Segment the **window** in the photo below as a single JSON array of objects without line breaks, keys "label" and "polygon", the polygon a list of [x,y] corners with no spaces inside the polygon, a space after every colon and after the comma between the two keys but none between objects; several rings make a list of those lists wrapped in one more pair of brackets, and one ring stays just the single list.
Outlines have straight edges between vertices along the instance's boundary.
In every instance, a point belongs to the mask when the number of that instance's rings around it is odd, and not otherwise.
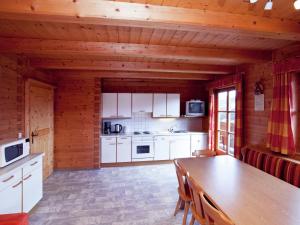
[{"label": "window", "polygon": [[234,140],[235,118],[235,109],[236,91],[231,89],[232,90],[222,90],[218,92],[217,99],[217,136],[216,134],[217,140],[217,149],[226,152],[227,154],[234,155]]}]

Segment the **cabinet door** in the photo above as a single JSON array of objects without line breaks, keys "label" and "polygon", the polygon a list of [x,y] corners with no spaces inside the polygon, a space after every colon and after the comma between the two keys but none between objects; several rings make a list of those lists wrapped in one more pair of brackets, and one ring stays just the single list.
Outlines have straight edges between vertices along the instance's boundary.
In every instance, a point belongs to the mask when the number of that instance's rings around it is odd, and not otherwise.
[{"label": "cabinet door", "polygon": [[180,94],[167,94],[167,117],[180,117]]},{"label": "cabinet door", "polygon": [[131,93],[119,93],[118,96],[118,117],[122,117],[129,118],[132,116],[132,112],[131,97]]},{"label": "cabinet door", "polygon": [[118,137],[117,140],[117,162],[131,162],[131,137]]},{"label": "cabinet door", "polygon": [[21,179],[16,182],[12,184],[0,192],[0,214],[4,214],[21,213],[22,211],[22,181]]},{"label": "cabinet door", "polygon": [[190,137],[189,135],[185,135],[183,136],[175,136],[171,138],[170,143],[170,159],[183,158],[189,157],[191,156],[190,147]]},{"label": "cabinet door", "polygon": [[132,112],[147,112],[151,113],[153,111],[152,108],[152,100],[153,94],[143,94],[137,93],[139,94],[132,94]]},{"label": "cabinet door", "polygon": [[105,118],[116,118],[117,116],[117,93],[103,93],[102,96],[102,117]]},{"label": "cabinet door", "polygon": [[193,152],[197,150],[204,150],[208,149],[208,135],[206,134],[198,134],[196,135],[191,135],[191,151]]},{"label": "cabinet door", "polygon": [[167,95],[165,94],[154,94],[153,97],[153,117],[166,117],[167,115]]},{"label": "cabinet door", "polygon": [[42,199],[43,195],[43,178],[42,167],[39,167],[32,171],[28,174],[23,176],[23,212],[27,213]]},{"label": "cabinet door", "polygon": [[170,158],[170,148],[169,137],[167,136],[156,136],[154,139],[154,147],[155,155],[154,160],[169,160]]},{"label": "cabinet door", "polygon": [[115,137],[113,138],[102,138],[101,141],[101,162],[104,163],[115,163],[116,161],[116,139]]}]

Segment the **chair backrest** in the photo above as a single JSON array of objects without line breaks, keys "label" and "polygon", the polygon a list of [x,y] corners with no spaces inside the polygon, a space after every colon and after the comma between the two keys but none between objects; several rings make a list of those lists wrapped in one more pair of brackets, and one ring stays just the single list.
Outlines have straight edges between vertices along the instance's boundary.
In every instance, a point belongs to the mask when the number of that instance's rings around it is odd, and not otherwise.
[{"label": "chair backrest", "polygon": [[199,157],[211,157],[216,156],[216,152],[211,150],[207,150],[209,149],[205,150],[196,150],[193,154],[194,156]]},{"label": "chair backrest", "polygon": [[234,223],[228,218],[219,210],[215,207],[203,192],[200,193],[201,200],[203,207],[206,223],[206,225],[233,225]]},{"label": "chair backrest", "polygon": [[188,185],[190,189],[190,191],[192,202],[193,203],[197,214],[200,218],[204,220],[204,214],[202,205],[201,200],[200,194],[202,190],[196,183],[194,179],[188,174],[187,175],[187,179]]},{"label": "chair backrest", "polygon": [[176,173],[178,181],[179,187],[180,192],[186,196],[190,195],[189,194],[189,190],[188,185],[186,179],[186,174],[185,172],[180,165],[179,165],[177,160],[174,160],[175,170],[176,168]]}]

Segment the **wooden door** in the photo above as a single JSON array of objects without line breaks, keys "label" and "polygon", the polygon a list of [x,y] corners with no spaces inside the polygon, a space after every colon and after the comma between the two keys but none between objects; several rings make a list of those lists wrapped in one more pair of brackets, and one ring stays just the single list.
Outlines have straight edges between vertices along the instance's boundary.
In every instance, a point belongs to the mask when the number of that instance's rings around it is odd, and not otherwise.
[{"label": "wooden door", "polygon": [[31,153],[44,153],[43,166],[43,174],[45,179],[46,178],[53,173],[53,160],[54,138],[54,111],[54,90],[53,86],[40,82],[32,80],[28,80],[26,83],[26,87],[25,91],[26,99],[25,105],[26,111],[25,117],[26,123],[26,134],[30,139],[30,143]]}]

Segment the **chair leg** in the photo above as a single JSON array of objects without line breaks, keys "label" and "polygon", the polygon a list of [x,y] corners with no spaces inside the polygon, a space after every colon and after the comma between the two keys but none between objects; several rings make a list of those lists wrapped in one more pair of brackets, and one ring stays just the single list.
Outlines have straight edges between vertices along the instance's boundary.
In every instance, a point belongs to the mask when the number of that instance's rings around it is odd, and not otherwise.
[{"label": "chair leg", "polygon": [[191,221],[190,221],[189,225],[194,225],[195,219],[196,218],[192,215]]},{"label": "chair leg", "polygon": [[182,225],[186,225],[187,216],[190,206],[190,202],[186,201],[185,203],[184,214]]},{"label": "chair leg", "polygon": [[178,212],[181,204],[181,200],[180,196],[179,196],[176,206],[174,213],[174,215],[175,217]]}]

